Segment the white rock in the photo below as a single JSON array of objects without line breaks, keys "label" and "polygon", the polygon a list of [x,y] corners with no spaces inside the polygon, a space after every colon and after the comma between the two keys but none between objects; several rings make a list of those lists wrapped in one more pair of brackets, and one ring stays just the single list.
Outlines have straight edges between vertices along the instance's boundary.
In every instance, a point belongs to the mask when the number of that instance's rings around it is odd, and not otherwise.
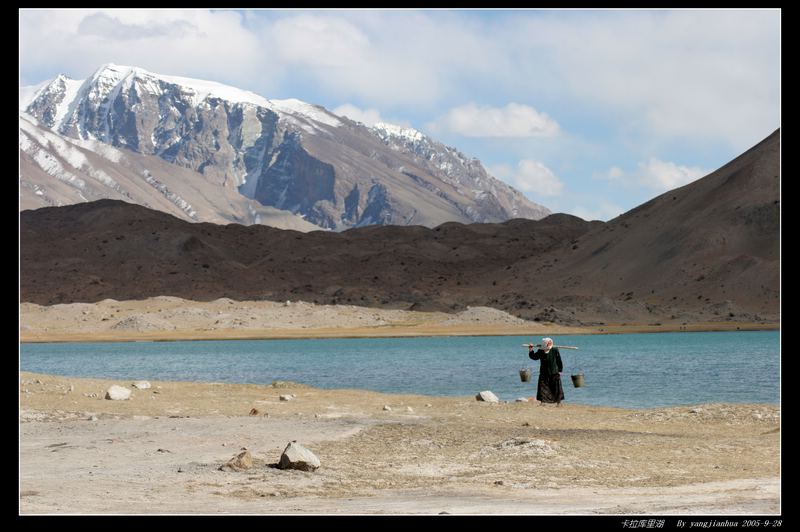
[{"label": "white rock", "polygon": [[426,402],[425,407],[432,407],[432,404],[428,403],[427,404]]},{"label": "white rock", "polygon": [[116,385],[112,385],[106,392],[105,398],[111,400],[127,400],[130,398],[132,391],[129,389]]},{"label": "white rock", "polygon": [[515,402],[528,402],[530,401],[526,398],[522,397],[515,399]]},{"label": "white rock", "polygon": [[280,395],[279,398],[280,401],[289,401],[293,399],[294,397],[291,395]]},{"label": "white rock", "polygon": [[406,408],[406,410],[407,412],[412,413],[414,412],[413,408],[409,406],[409,407]]},{"label": "white rock", "polygon": [[388,405],[384,405],[383,410],[386,411],[390,411],[393,409]]},{"label": "white rock", "polygon": [[479,392],[476,396],[476,400],[481,401],[493,403],[499,403],[499,400],[495,394],[488,390]]},{"label": "white rock", "polygon": [[137,381],[132,384],[133,387],[139,389],[147,389],[151,388],[151,384],[147,381],[141,380],[143,381]]},{"label": "white rock", "polygon": [[297,469],[305,471],[313,471],[320,467],[320,461],[310,450],[295,442],[290,442],[282,453],[278,466],[281,469]]}]

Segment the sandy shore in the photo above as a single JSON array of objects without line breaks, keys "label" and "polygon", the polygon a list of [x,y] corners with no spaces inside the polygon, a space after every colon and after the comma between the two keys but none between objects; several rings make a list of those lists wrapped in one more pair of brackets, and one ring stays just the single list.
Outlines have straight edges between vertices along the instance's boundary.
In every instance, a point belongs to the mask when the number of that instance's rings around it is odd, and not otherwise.
[{"label": "sandy shore", "polygon": [[525,321],[500,310],[486,307],[473,307],[455,314],[378,309],[345,305],[319,305],[301,302],[278,303],[267,301],[253,301],[239,302],[224,298],[209,302],[196,302],[173,297],[162,296],[143,300],[129,301],[106,300],[96,303],[78,303],[44,306],[28,303],[20,304],[20,337],[23,342],[56,342],[286,338],[482,335],[522,335],[526,336],[681,331],[734,330],[754,330],[777,329],[779,324],[747,323],[730,321],[681,323],[641,323],[607,324],[591,327],[573,327],[543,322]]},{"label": "sandy shore", "polygon": [[[130,387],[131,381],[112,381],[20,373],[20,511],[24,514],[55,513],[204,513],[441,514],[775,514],[780,512],[780,410],[776,406],[715,404],[658,409],[632,410],[572,405],[541,407],[532,403],[483,404],[470,397],[450,398],[385,394],[356,390],[325,390],[279,382],[271,386],[151,381],[152,389],[134,390],[131,401],[104,400],[105,391],[111,383]],[[318,455],[323,465],[315,472],[284,471],[273,468],[286,444],[295,439]],[[217,470],[243,447],[252,452],[254,468],[237,473]],[[293,401],[279,401],[279,394],[295,394]],[[260,415],[247,415],[255,407]]]}]

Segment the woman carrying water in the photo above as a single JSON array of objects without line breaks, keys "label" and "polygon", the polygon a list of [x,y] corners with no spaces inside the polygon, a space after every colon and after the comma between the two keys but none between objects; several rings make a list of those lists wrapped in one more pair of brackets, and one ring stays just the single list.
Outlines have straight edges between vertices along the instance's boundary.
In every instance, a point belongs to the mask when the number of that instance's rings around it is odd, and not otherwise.
[{"label": "woman carrying water", "polygon": [[536,399],[540,401],[540,407],[545,403],[555,403],[558,407],[564,398],[564,394],[560,377],[563,366],[558,348],[553,347],[553,340],[550,338],[542,338],[542,348],[534,351],[534,346],[529,346],[529,357],[534,360],[540,360],[540,369]]}]

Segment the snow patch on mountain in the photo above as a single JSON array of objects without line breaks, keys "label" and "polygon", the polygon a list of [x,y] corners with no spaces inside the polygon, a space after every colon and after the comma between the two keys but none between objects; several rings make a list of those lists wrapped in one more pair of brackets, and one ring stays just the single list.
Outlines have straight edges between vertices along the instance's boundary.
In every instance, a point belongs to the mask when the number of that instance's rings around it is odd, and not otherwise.
[{"label": "snow patch on mountain", "polygon": [[45,81],[32,86],[21,86],[19,90],[19,110],[23,110],[29,106],[38,95],[41,90],[48,85],[52,81]]},{"label": "snow patch on mountain", "polygon": [[405,127],[383,122],[377,122],[372,128],[380,137],[389,136],[396,137],[413,142],[421,141],[427,137],[424,134],[417,130],[409,127]]},{"label": "snow patch on mountain", "polygon": [[285,99],[283,100],[269,100],[272,109],[282,113],[298,115],[298,114],[324,124],[334,127],[338,127],[343,124],[338,120],[335,115],[327,111],[322,107],[310,104],[297,99]]}]

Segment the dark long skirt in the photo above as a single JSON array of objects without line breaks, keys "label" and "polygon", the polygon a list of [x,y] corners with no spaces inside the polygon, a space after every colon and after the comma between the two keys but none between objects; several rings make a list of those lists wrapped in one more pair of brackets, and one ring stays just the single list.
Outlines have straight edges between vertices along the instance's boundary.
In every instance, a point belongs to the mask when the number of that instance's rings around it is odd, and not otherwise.
[{"label": "dark long skirt", "polygon": [[538,382],[538,386],[536,399],[545,403],[557,403],[564,400],[564,395],[560,375],[556,374],[550,376],[540,375]]}]

